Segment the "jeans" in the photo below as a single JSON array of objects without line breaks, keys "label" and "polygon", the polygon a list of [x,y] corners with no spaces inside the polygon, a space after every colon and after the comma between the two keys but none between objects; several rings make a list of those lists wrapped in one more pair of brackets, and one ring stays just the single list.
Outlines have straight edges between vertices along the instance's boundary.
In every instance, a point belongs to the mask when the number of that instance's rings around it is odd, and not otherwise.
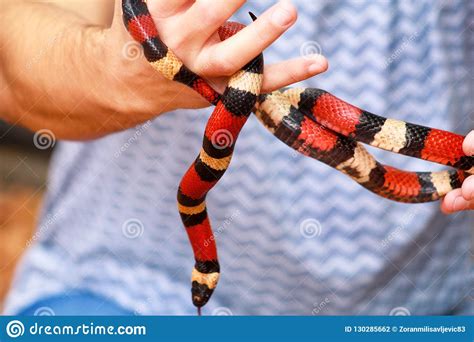
[{"label": "jeans", "polygon": [[42,299],[18,313],[18,315],[29,316],[38,315],[95,315],[99,316],[106,315],[114,315],[123,316],[134,315],[134,313],[126,309],[121,307],[112,301],[104,297],[88,292],[74,292],[72,293],[66,293]]}]

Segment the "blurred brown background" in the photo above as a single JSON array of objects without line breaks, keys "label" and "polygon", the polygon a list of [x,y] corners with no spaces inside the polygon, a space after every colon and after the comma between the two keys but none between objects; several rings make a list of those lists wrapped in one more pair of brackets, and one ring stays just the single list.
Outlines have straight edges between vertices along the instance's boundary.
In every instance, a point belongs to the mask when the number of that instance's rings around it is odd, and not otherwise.
[{"label": "blurred brown background", "polygon": [[38,149],[33,142],[33,134],[18,127],[13,127],[0,121],[0,246],[0,310],[11,281],[14,269],[25,249],[35,227],[37,216],[39,212],[42,198],[46,184],[47,167],[52,149]]},{"label": "blurred brown background", "polygon": [[[46,183],[47,168],[51,152],[51,148],[44,149],[35,147],[33,140],[33,134],[16,126],[10,126],[0,120],[0,242],[0,312],[6,292],[10,285],[11,278],[14,268],[25,249],[34,229]],[[66,9],[71,10],[89,20],[91,24],[108,25],[112,22],[114,0],[37,0],[43,2],[49,2]]]},{"label": "blurred brown background", "polygon": [[[34,231],[46,186],[47,169],[52,149],[43,149],[35,146],[33,134],[16,126],[12,126],[0,121],[0,242],[0,313],[3,302],[11,283],[15,268],[24,253]],[[55,2],[59,7],[67,8],[87,18],[91,24],[106,25],[110,24],[112,17],[111,9],[115,0],[40,0],[46,2]],[[101,6],[96,5],[101,2]]]}]

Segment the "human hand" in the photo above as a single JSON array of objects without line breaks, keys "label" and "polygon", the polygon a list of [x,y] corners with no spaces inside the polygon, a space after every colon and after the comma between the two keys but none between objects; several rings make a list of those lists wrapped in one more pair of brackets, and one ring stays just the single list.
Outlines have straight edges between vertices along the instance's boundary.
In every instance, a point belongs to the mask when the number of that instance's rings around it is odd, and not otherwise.
[{"label": "human hand", "polygon": [[[257,20],[229,39],[221,42],[216,30],[246,2],[242,0],[219,1],[205,0],[148,0],[147,5],[153,18],[161,39],[192,71],[208,80],[216,90],[223,91],[228,77],[237,71],[281,36],[296,20],[297,14],[295,9],[289,1],[281,1],[260,15]],[[311,77],[327,69],[327,61],[322,55],[313,55],[296,58],[265,67],[262,92],[268,92]],[[209,105],[202,97],[191,90],[173,82],[160,81],[173,90],[170,95],[171,109],[204,107]],[[116,0],[116,13],[120,12],[121,0]],[[117,24],[123,27],[121,18],[116,17]],[[147,71],[157,73],[153,69],[147,66]]]},{"label": "human hand", "polygon": [[[448,214],[464,210],[474,210],[474,174],[465,179],[460,189],[456,189],[448,193],[443,199],[441,205],[441,209],[444,213]],[[471,131],[466,137],[463,144],[463,149],[465,154],[472,156],[474,155],[474,131]]]},{"label": "human hand", "polygon": [[[138,48],[123,25],[121,0],[94,2],[95,10],[85,6],[70,8],[72,2],[60,0],[62,7],[43,2],[12,1],[0,11],[0,20],[8,30],[0,30],[0,40],[3,44],[0,55],[0,118],[35,131],[46,128],[52,131],[57,139],[90,139],[133,127],[166,112],[180,108],[201,108],[209,105],[201,96],[183,84],[167,80],[152,68],[143,56],[127,54],[127,47]],[[231,38],[221,43],[216,33],[217,28],[242,6],[244,0],[213,1],[209,0],[148,0],[148,5],[162,39],[189,68],[211,82],[218,90],[222,90],[228,77],[271,44],[296,21],[296,10],[288,1],[280,2],[261,14],[257,20]],[[267,92],[303,80],[326,70],[327,62],[324,57],[317,55],[311,58],[305,56],[265,67],[262,91]],[[115,2],[115,8],[112,23],[92,21],[88,14],[104,6],[102,12],[112,11]]]}]

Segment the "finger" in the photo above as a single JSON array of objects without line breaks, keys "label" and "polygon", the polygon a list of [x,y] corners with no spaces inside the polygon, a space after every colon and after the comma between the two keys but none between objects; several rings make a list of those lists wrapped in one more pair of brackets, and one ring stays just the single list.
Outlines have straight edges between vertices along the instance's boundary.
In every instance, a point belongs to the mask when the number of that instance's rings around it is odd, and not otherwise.
[{"label": "finger", "polygon": [[462,185],[461,191],[463,198],[467,201],[469,201],[474,200],[474,175],[472,175],[465,179]]},{"label": "finger", "polygon": [[195,46],[202,47],[209,37],[215,33],[219,27],[229,19],[245,2],[245,0],[228,0],[224,1],[206,0],[198,0],[176,21],[176,28],[179,35],[184,37]]},{"label": "finger", "polygon": [[233,36],[217,44],[206,54],[198,57],[198,63],[206,76],[230,75],[238,70],[261,52],[278,38],[295,22],[297,15],[296,10],[292,4],[288,1],[281,1],[264,13],[254,22],[237,33]]},{"label": "finger", "polygon": [[470,156],[474,155],[474,131],[471,131],[466,137],[464,140],[463,145],[463,150],[465,154]]},{"label": "finger", "polygon": [[300,57],[278,63],[265,67],[262,89],[262,93],[268,93],[291,84],[302,81],[323,72],[327,70],[328,66],[328,63],[325,57],[321,55],[309,55],[311,56]]},{"label": "finger", "polygon": [[455,189],[447,194],[443,199],[441,205],[441,210],[446,214],[450,214],[458,211],[467,210],[474,210],[474,201],[467,201],[462,195],[461,189]]},{"label": "finger", "polygon": [[[115,0],[114,13],[114,20],[121,19],[122,17],[122,1],[120,0]],[[121,24],[123,25],[122,21]]]},{"label": "finger", "polygon": [[171,1],[167,0],[147,0],[147,6],[154,19],[162,19],[170,17],[184,10],[188,7],[195,1],[191,0],[175,0]]}]

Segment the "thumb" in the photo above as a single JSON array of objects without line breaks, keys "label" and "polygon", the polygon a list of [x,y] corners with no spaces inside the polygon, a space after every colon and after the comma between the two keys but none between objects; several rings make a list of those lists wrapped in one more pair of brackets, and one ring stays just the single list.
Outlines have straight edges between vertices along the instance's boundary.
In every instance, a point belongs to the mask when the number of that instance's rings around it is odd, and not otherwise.
[{"label": "thumb", "polygon": [[471,131],[465,138],[463,144],[463,150],[466,155],[470,156],[474,155],[474,131]]}]

